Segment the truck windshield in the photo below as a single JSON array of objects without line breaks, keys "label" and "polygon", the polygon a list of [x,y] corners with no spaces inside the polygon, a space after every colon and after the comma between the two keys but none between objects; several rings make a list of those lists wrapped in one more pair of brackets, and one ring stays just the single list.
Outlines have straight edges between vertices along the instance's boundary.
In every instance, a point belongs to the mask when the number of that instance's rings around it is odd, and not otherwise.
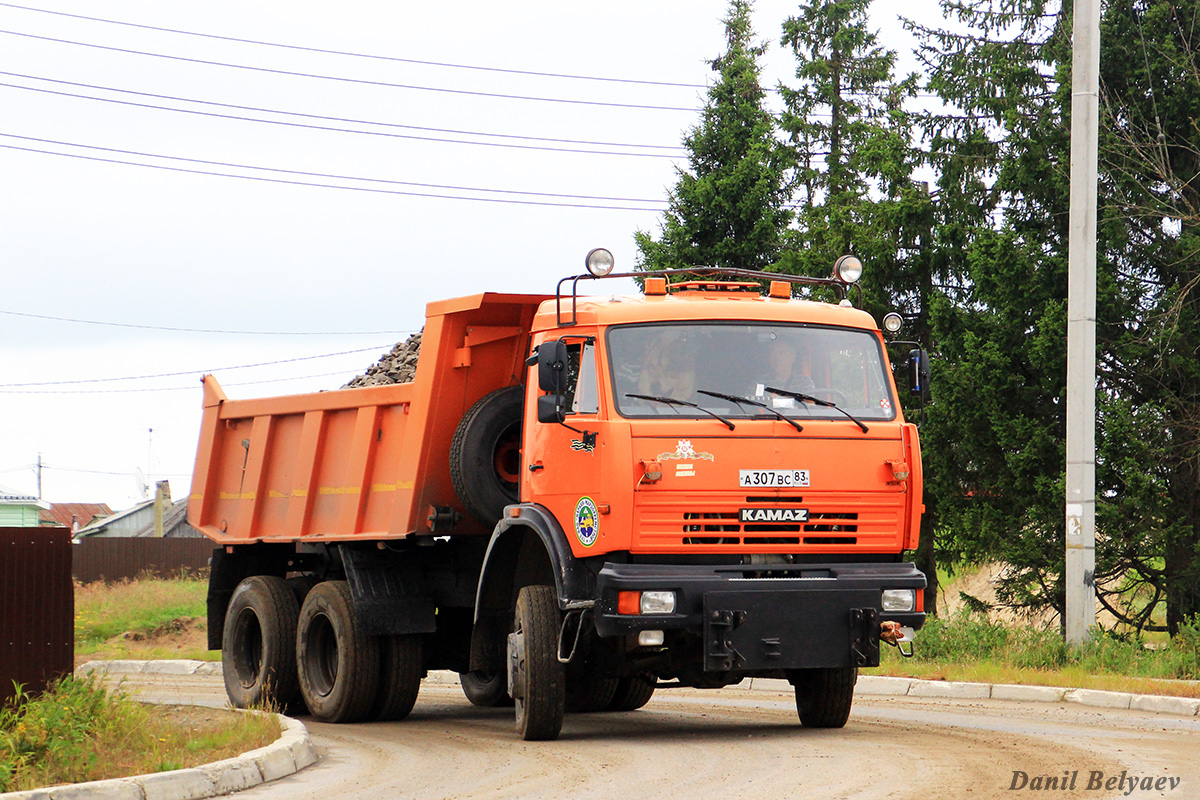
[{"label": "truck windshield", "polygon": [[[624,417],[709,416],[699,409],[651,401],[629,395],[661,397],[691,402],[729,418],[769,417],[774,415],[750,403],[738,404],[732,397],[754,399],[785,415],[801,419],[845,419],[839,408],[862,420],[890,420],[896,417],[895,404],[879,340],[866,330],[762,323],[687,323],[619,326],[609,329],[607,343],[617,411]],[[837,409],[771,393],[771,388],[808,395],[837,405]],[[731,397],[714,397],[713,392]]]}]

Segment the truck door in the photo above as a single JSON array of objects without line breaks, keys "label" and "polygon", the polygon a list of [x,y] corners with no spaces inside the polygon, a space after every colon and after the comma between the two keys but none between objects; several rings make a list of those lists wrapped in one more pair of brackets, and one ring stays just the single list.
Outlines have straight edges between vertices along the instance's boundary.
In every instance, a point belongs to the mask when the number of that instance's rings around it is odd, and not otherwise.
[{"label": "truck door", "polygon": [[604,422],[600,421],[598,375],[594,339],[585,334],[564,339],[568,350],[566,414],[565,424],[537,422],[536,409],[530,408],[526,414],[525,480],[522,485],[522,501],[540,503],[553,513],[568,538],[572,551],[581,556],[603,551],[604,526],[602,518],[607,509],[603,494],[602,455],[605,447]]}]

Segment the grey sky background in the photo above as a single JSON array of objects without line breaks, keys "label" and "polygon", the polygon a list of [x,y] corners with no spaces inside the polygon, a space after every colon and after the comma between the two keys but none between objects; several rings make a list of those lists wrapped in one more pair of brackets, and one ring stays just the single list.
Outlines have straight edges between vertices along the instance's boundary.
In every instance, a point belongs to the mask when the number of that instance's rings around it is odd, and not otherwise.
[{"label": "grey sky background", "polygon": [[[421,325],[426,302],[484,291],[552,293],[559,277],[578,273],[590,247],[609,247],[623,272],[635,263],[634,231],[657,231],[685,132],[696,123],[712,73],[705,61],[722,53],[724,0],[624,0],[586,4],[551,2],[226,2],[171,4],[131,1],[31,0],[22,7],[0,3],[0,411],[0,485],[33,494],[39,452],[43,461],[43,497],[52,502],[106,502],[118,510],[141,500],[140,486],[168,478],[176,499],[187,496],[201,410],[200,374],[214,372],[232,398],[336,389]],[[793,78],[794,60],[778,43],[780,24],[797,6],[777,0],[758,0],[755,32],[772,46],[764,60],[766,85]],[[894,16],[937,11],[933,0],[901,4],[877,0],[874,22],[890,48],[910,48]],[[68,15],[346,53],[441,63],[416,63],[253,44],[83,19]]]}]

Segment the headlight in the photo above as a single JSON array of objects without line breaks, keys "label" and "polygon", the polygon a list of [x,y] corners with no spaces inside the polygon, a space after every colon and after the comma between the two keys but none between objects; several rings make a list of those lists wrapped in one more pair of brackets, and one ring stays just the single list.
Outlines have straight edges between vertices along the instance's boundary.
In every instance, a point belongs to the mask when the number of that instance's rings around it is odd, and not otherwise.
[{"label": "headlight", "polygon": [[589,273],[596,277],[603,277],[611,273],[615,265],[615,260],[611,252],[603,248],[596,248],[588,252],[585,261],[586,267]]},{"label": "headlight", "polygon": [[668,615],[675,613],[676,603],[676,596],[674,591],[644,591],[641,596],[640,609],[642,615]]},{"label": "headlight", "polygon": [[634,591],[619,591],[618,596],[618,614],[625,615],[669,615],[675,613],[676,605],[676,593],[672,591],[655,590],[642,592]]},{"label": "headlight", "polygon": [[857,257],[850,255],[845,255],[838,259],[835,263],[833,271],[833,277],[838,281],[849,284],[858,281],[861,276],[863,269],[863,264]]},{"label": "headlight", "polygon": [[915,610],[915,589],[886,589],[882,591],[881,607],[884,612],[910,612]]},{"label": "headlight", "polygon": [[898,333],[903,325],[903,320],[900,314],[894,312],[890,312],[883,317],[882,324],[884,330],[891,334]]}]

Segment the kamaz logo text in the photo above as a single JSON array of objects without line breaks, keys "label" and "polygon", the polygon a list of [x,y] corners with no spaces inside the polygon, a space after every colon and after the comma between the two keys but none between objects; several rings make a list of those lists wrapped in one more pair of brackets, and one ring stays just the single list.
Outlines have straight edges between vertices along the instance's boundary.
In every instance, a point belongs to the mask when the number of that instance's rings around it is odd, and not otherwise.
[{"label": "kamaz logo text", "polygon": [[768,522],[772,523],[795,522],[807,522],[809,515],[808,509],[794,508],[741,508],[739,518],[741,522]]}]

